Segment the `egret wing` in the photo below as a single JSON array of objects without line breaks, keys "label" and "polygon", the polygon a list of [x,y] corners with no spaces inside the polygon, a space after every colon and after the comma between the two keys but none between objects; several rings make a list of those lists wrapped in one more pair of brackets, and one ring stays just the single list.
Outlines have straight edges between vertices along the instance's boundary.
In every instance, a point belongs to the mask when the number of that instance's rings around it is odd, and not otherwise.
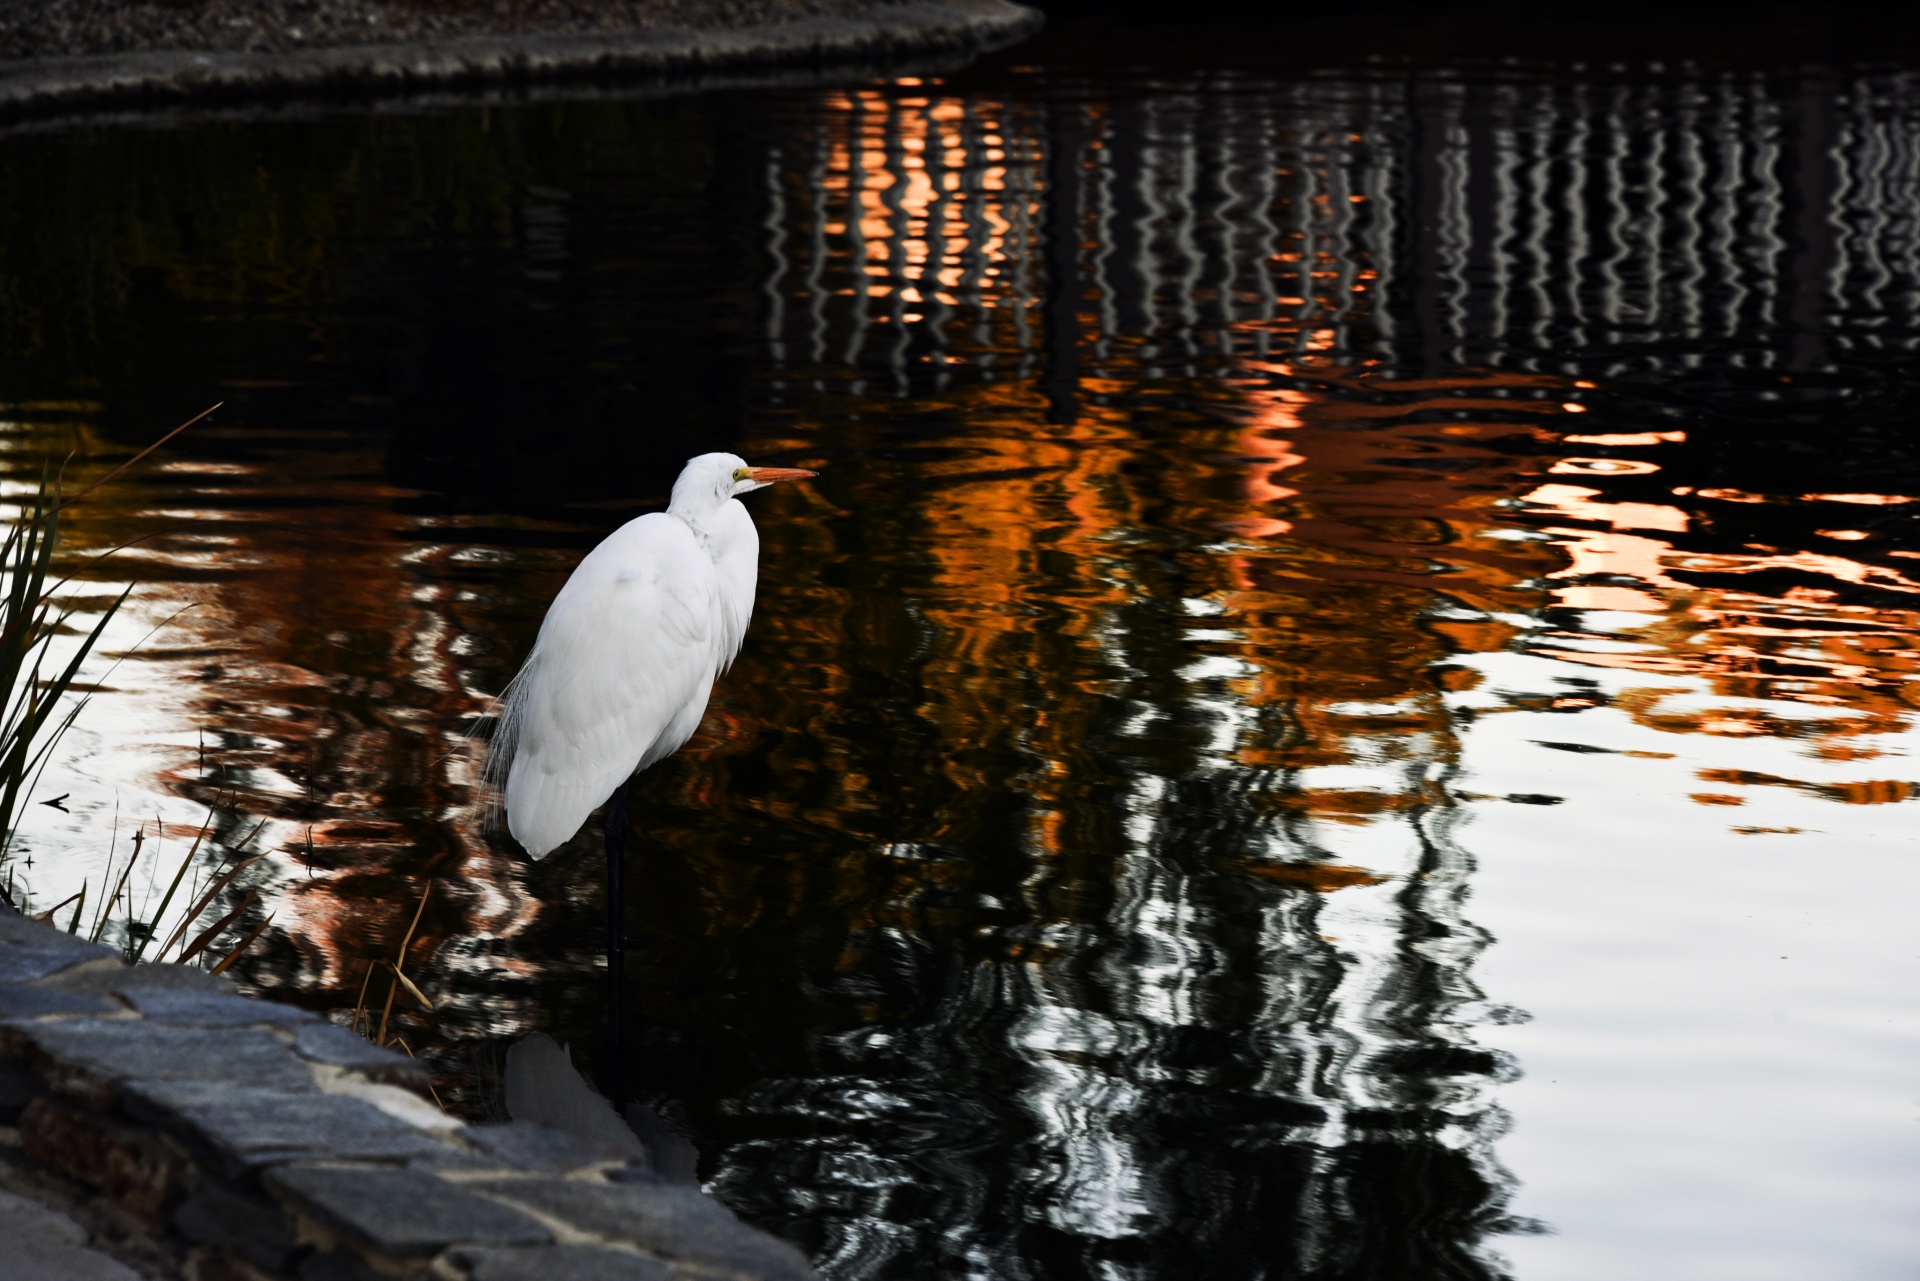
[{"label": "egret wing", "polygon": [[704,711],[725,642],[720,624],[717,576],[712,561],[686,524],[666,514],[653,514],[629,523],[588,554],[555,599],[522,676],[509,693],[506,727],[512,753],[505,790],[509,831],[536,858],[565,841],[634,771],[674,750],[691,735]]}]

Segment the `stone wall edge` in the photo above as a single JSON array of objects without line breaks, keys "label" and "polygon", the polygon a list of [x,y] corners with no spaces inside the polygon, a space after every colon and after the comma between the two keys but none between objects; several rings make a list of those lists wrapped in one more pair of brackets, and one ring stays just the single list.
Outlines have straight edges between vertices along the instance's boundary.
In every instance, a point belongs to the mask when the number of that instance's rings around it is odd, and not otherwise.
[{"label": "stone wall edge", "polygon": [[1044,15],[1012,0],[910,0],[854,17],[822,17],[733,29],[637,28],[599,33],[461,37],[440,41],[318,48],[284,53],[170,51],[0,62],[0,120],[149,105],[314,98],[367,99],[438,90],[585,82],[641,82],[811,67],[876,72],[904,59],[969,55],[1016,42],[1039,30]]}]

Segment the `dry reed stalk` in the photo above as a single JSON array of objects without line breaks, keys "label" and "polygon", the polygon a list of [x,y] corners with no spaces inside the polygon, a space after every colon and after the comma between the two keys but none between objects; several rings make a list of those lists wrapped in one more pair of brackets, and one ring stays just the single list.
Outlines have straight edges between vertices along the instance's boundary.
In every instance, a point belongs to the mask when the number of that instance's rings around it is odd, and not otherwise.
[{"label": "dry reed stalk", "polygon": [[96,489],[112,480],[150,455],[182,432],[205,418],[223,406],[224,402],[218,402],[212,406],[179,425],[110,472],[85,487],[71,498],[62,501],[56,510],[75,505]]},{"label": "dry reed stalk", "polygon": [[[393,1039],[407,1054],[409,1058],[417,1061],[417,1057],[403,1038],[396,1034]],[[444,1103],[439,1097],[430,1079],[426,1083],[429,1092],[437,1106],[444,1112],[446,1111]]]},{"label": "dry reed stalk", "polygon": [[233,964],[259,936],[273,919],[273,914],[270,915],[257,925],[235,949],[226,956],[210,973],[217,977]]},{"label": "dry reed stalk", "polygon": [[52,923],[53,916],[59,909],[76,900],[84,900],[85,892],[85,884],[83,880],[83,889],[58,903],[52,907],[34,915],[33,919],[45,923]]},{"label": "dry reed stalk", "polygon": [[90,940],[97,942],[110,918],[111,911],[123,890],[126,882],[138,860],[144,838],[144,829],[136,829],[133,839],[134,848],[115,888],[112,894],[103,906]]},{"label": "dry reed stalk", "polygon": [[386,1035],[392,1008],[398,991],[398,983],[391,983],[383,1008],[378,1034],[374,1040],[375,1045],[387,1045]]},{"label": "dry reed stalk", "polygon": [[[214,897],[240,873],[264,856],[263,853],[244,860],[225,872],[220,874],[186,914],[173,934],[156,955],[156,960],[164,959],[166,951],[180,941],[189,927],[206,909]],[[266,820],[262,819],[256,827],[232,852],[236,856],[246,848],[264,827]],[[183,955],[176,959],[183,962],[187,957]]]},{"label": "dry reed stalk", "polygon": [[407,992],[429,1010],[433,1008],[432,1003],[405,973],[395,968],[394,974],[396,978],[404,987]]},{"label": "dry reed stalk", "polygon": [[[117,834],[119,799],[116,794],[114,813],[110,834],[108,861],[102,879],[103,886],[111,879],[112,867],[117,846]],[[104,925],[106,906],[97,909],[95,920],[88,936],[89,940],[97,942]]]},{"label": "dry reed stalk", "polygon": [[196,937],[177,959],[177,963],[184,964],[193,958],[232,924],[258,897],[260,890],[256,888],[247,894],[236,907]]},{"label": "dry reed stalk", "polygon": [[[379,1032],[374,1044],[386,1045],[388,1023],[396,995],[405,976],[402,971],[406,952],[431,893],[433,881],[429,880],[426,884],[414,917],[391,965],[395,976],[395,981],[390,987],[383,1010]],[[409,981],[409,989],[413,986]]]},{"label": "dry reed stalk", "polygon": [[154,863],[150,865],[148,877],[139,908],[133,908],[131,890],[129,894],[129,927],[142,924],[142,919],[145,915],[145,906],[151,899],[161,860],[164,841],[165,830],[163,821],[156,810],[155,821],[156,828],[153,840],[155,847]]},{"label": "dry reed stalk", "polygon": [[[184,857],[146,932],[141,938],[139,947],[130,959],[137,964],[143,957],[147,946],[158,932],[161,922],[207,833],[216,814],[220,798],[217,794],[214,804],[210,806],[208,815],[188,852]],[[163,958],[167,945],[163,944],[156,956],[156,962]]]},{"label": "dry reed stalk", "polygon": [[363,976],[363,982],[356,1003],[352,1028],[357,1035],[366,1035],[361,1029],[362,1016],[365,1012],[365,998],[372,974],[380,963],[377,961],[369,963]]}]

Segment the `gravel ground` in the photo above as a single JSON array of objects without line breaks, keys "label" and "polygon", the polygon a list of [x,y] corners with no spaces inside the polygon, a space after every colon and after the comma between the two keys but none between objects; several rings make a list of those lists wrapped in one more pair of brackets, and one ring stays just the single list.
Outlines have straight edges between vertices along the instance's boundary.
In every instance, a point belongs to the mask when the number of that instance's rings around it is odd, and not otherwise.
[{"label": "gravel ground", "polygon": [[662,27],[727,30],[812,17],[858,17],[891,8],[889,0],[159,0],[0,0],[0,61],[165,51],[272,53],[346,46],[431,41],[464,36],[519,36],[598,33]]}]

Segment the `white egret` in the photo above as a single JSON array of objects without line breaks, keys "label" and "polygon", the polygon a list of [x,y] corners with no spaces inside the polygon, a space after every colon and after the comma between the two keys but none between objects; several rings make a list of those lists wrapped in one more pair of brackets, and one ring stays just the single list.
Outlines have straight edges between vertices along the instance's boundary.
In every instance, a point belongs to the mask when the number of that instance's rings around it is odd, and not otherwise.
[{"label": "white egret", "polygon": [[627,828],[626,786],[633,775],[675,751],[691,737],[705,713],[713,682],[736,657],[752,614],[757,580],[759,535],[738,496],[773,483],[816,475],[803,469],[753,467],[731,453],[709,453],[689,460],[675,483],[667,511],[640,516],[614,532],[582,559],[549,608],[530,656],[504,694],[487,770],[489,780],[503,792],[508,830],[535,860],[572,838],[596,807],[609,800],[605,823],[608,890],[608,1083],[617,1102],[624,1087],[624,897],[622,884]]},{"label": "white egret", "polygon": [[713,682],[738,654],[753,609],[760,539],[740,496],[775,482],[814,476],[810,470],[752,467],[732,453],[709,453],[690,460],[677,478],[667,511],[640,516],[612,533],[583,559],[553,601],[525,665],[504,694],[488,772],[503,787],[508,830],[533,858],[541,858],[575,834],[594,809],[620,792],[633,775],[675,751],[691,737],[705,712]]}]

